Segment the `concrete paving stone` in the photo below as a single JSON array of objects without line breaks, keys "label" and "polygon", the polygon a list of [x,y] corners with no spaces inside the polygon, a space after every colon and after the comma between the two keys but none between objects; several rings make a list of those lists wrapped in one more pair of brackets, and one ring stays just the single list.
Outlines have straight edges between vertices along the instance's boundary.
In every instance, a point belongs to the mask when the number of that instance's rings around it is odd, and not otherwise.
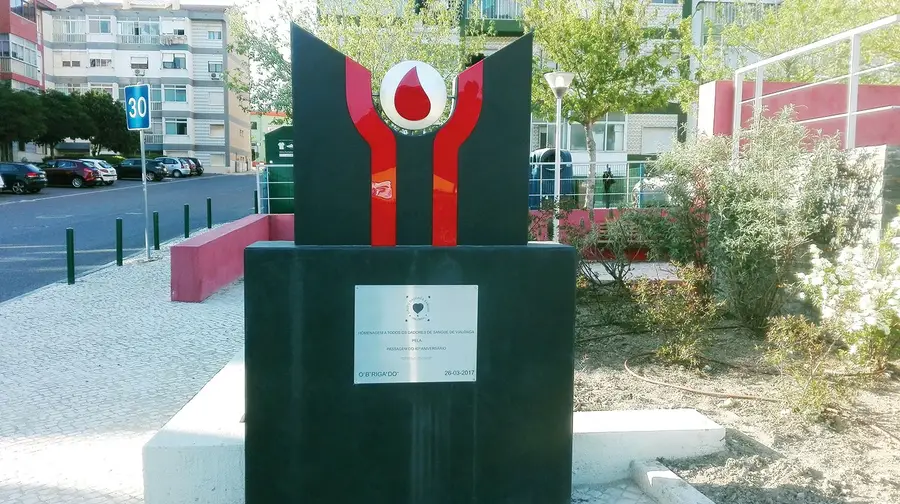
[{"label": "concrete paving stone", "polygon": [[573,504],[657,504],[656,501],[642,493],[640,489],[630,480],[621,480],[604,485],[584,487],[578,487],[573,490],[572,501]]},{"label": "concrete paving stone", "polygon": [[150,262],[132,259],[123,268],[110,267],[79,279],[74,286],[58,284],[0,304],[0,457],[0,504],[140,504],[142,500],[141,448],[147,440],[187,402],[243,345],[243,288],[238,282],[198,305],[169,302],[169,257],[167,247]]}]

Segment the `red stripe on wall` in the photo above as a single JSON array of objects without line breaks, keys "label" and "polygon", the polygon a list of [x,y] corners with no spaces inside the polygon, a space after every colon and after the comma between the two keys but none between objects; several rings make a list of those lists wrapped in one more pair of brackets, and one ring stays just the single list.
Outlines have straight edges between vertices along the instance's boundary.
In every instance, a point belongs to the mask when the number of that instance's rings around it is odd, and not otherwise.
[{"label": "red stripe on wall", "polygon": [[382,120],[376,111],[372,97],[371,76],[369,71],[353,60],[346,58],[346,100],[350,116],[357,130],[370,147],[371,155],[371,246],[396,246],[397,220],[396,140],[393,132]]},{"label": "red stripe on wall", "polygon": [[458,78],[456,104],[449,120],[437,133],[434,143],[433,178],[433,231],[432,245],[437,246],[457,246],[458,228],[458,165],[459,149],[472,132],[479,119],[483,98],[483,62],[479,62],[461,73]]}]

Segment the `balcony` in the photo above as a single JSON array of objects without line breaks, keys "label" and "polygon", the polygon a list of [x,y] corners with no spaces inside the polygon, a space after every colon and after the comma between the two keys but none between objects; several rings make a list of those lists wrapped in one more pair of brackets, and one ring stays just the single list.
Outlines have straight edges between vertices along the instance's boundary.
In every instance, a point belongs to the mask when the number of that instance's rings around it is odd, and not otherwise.
[{"label": "balcony", "polygon": [[87,33],[77,33],[55,32],[53,35],[53,41],[57,43],[86,43],[87,39]]},{"label": "balcony", "polygon": [[160,35],[125,35],[119,34],[116,41],[120,44],[130,44],[135,45],[139,44],[144,45],[158,45],[160,42]]},{"label": "balcony", "polygon": [[[530,4],[530,0],[481,0],[480,5],[480,13],[486,28],[489,24],[493,24],[493,28],[496,35],[518,35],[523,33],[523,26],[522,22],[525,8]],[[477,11],[473,0],[468,0],[466,7],[467,18],[474,18]]]},{"label": "balcony", "polygon": [[4,72],[16,74],[35,80],[40,80],[40,73],[37,67],[26,64],[21,61],[6,57],[0,58],[0,72]]},{"label": "balcony", "polygon": [[145,133],[144,138],[145,144],[163,144],[163,134],[149,133]]}]

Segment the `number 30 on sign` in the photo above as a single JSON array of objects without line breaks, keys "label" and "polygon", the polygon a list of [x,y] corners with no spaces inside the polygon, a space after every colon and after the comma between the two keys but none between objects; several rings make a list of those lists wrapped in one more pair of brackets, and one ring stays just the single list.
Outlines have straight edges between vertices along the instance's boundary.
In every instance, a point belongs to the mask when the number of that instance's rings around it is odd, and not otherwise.
[{"label": "number 30 on sign", "polygon": [[125,101],[127,130],[145,130],[150,128],[150,107],[149,109],[150,87],[146,84],[125,87]]}]

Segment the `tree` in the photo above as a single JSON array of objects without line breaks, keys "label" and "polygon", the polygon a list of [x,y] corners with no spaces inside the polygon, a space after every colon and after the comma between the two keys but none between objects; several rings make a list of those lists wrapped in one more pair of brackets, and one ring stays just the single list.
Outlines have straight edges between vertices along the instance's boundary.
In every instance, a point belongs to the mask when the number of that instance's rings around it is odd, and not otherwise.
[{"label": "tree", "polygon": [[258,110],[273,110],[292,115],[290,50],[289,37],[283,19],[290,19],[371,71],[373,79],[373,89],[376,93],[381,79],[388,69],[400,61],[413,59],[427,62],[436,68],[447,80],[465,68],[471,56],[484,50],[486,34],[482,27],[478,3],[469,7],[468,23],[460,24],[463,0],[423,2],[419,0],[319,0],[315,9],[304,8],[290,0],[279,0],[279,15],[262,22],[249,21],[240,11],[231,11],[230,16],[233,38],[231,49],[248,60],[253,68],[252,72],[232,72],[227,75],[228,85],[244,97],[244,108]]},{"label": "tree", "polygon": [[9,82],[0,82],[0,123],[0,160],[12,161],[12,142],[30,142],[36,140],[44,131],[45,122],[39,96],[34,92],[13,90]]},{"label": "tree", "polygon": [[[740,65],[744,64],[752,57],[771,57],[845,31],[900,12],[900,0],[875,0],[857,1],[835,0],[785,0],[776,7],[762,7],[755,2],[745,0],[734,3],[735,13],[733,22],[721,27],[707,26],[709,37],[703,46],[694,49],[700,72],[712,77],[722,77],[723,60],[735,54]],[[846,74],[850,51],[849,43],[845,42],[796,58],[791,58],[766,67],[766,80],[780,80],[794,82],[813,82]],[[864,68],[900,61],[900,29],[895,25],[863,36],[861,55]],[[876,72],[863,77],[863,81],[895,83],[899,78],[895,69],[891,72]]]},{"label": "tree", "polygon": [[85,138],[90,135],[82,136],[86,129],[91,132],[93,126],[93,122],[90,116],[85,113],[81,102],[77,97],[53,90],[43,92],[40,96],[41,106],[46,113],[45,130],[37,139],[37,143],[49,147],[51,156],[53,156],[55,147],[67,138]]},{"label": "tree", "polygon": [[[596,145],[593,135],[593,126],[609,112],[632,112],[645,108],[663,107],[672,96],[678,62],[674,57],[678,39],[672,34],[674,20],[658,20],[649,0],[620,0],[613,2],[586,0],[548,0],[525,10],[525,21],[528,28],[533,29],[536,43],[542,51],[543,60],[537,63],[533,76],[532,91],[534,111],[540,117],[555,117],[555,98],[543,78],[543,73],[556,68],[576,74],[571,89],[563,101],[563,116],[584,127],[590,159],[589,173],[586,190],[586,208],[592,208],[596,173]],[[651,31],[646,28],[655,25]]]},{"label": "tree", "polygon": [[114,100],[110,95],[97,91],[92,91],[85,94],[74,95],[84,111],[92,120],[91,128],[84,131],[91,144],[92,155],[97,156],[104,148],[121,153],[134,153],[139,147],[138,133],[127,131],[125,109],[123,104]]}]

